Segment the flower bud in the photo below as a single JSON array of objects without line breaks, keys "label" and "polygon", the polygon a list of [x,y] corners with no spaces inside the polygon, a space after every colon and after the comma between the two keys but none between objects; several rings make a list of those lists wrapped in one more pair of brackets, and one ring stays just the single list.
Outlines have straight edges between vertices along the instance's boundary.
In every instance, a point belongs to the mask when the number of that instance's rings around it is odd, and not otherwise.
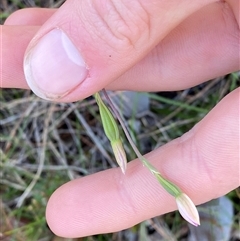
[{"label": "flower bud", "polygon": [[104,103],[98,93],[94,94],[96,100],[99,107],[100,114],[104,130],[104,131],[110,142],[115,156],[116,160],[120,167],[123,173],[125,174],[126,170],[127,162],[126,156],[120,137],[118,126],[112,114],[108,108]]},{"label": "flower bud", "polygon": [[118,140],[117,140],[113,142],[111,142],[111,145],[117,162],[121,169],[123,173],[124,174],[125,174],[127,166],[127,161],[126,154],[121,141],[119,138]]},{"label": "flower bud", "polygon": [[200,221],[199,216],[197,209],[192,201],[186,194],[182,193],[176,197],[176,201],[178,208],[179,211],[182,217],[187,221],[193,225],[196,226],[200,225]]},{"label": "flower bud", "polygon": [[99,108],[100,114],[104,130],[104,131],[110,142],[112,142],[120,138],[120,136],[118,126],[112,114],[106,105],[105,105],[100,96],[98,92],[94,95]]}]

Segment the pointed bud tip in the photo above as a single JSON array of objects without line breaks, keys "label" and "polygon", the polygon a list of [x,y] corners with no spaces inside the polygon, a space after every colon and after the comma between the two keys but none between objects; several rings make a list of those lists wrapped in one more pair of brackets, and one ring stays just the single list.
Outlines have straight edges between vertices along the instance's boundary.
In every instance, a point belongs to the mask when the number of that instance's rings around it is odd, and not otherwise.
[{"label": "pointed bud tip", "polygon": [[190,223],[195,226],[199,226],[200,225],[200,221],[198,211],[191,199],[186,195],[186,194],[182,193],[178,196],[177,196],[176,200],[179,211],[183,218]]},{"label": "pointed bud tip", "polygon": [[197,227],[200,226],[200,222],[198,223],[192,224]]},{"label": "pointed bud tip", "polygon": [[120,167],[123,174],[125,175],[126,173],[126,167]]},{"label": "pointed bud tip", "polygon": [[120,139],[116,140],[118,141],[111,142],[112,148],[117,162],[121,169],[123,174],[127,173],[126,172],[127,166],[127,161],[126,154],[123,147],[122,143]]}]

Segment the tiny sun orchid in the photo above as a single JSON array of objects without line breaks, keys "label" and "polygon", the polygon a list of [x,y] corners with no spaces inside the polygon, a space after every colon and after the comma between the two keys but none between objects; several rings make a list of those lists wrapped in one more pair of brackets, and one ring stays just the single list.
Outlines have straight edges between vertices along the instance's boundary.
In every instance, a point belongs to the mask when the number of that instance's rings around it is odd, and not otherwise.
[{"label": "tiny sun orchid", "polygon": [[[108,95],[104,88],[103,92],[111,107],[116,116],[120,123],[127,138],[135,153],[139,159],[144,165],[155,177],[165,190],[170,194],[176,198],[176,202],[180,213],[184,219],[193,225],[196,226],[200,225],[199,215],[197,210],[194,204],[188,196],[182,192],[180,188],[175,184],[163,177],[159,171],[141,154],[132,139],[127,129],[124,124],[124,122]],[[116,122],[111,113],[105,105],[101,99],[100,95],[95,93],[95,98],[99,106],[100,114],[102,119],[105,132],[111,143],[114,153],[116,157],[117,161],[121,168],[124,174],[126,170],[126,155],[123,149],[122,144],[120,140],[119,133]]]},{"label": "tiny sun orchid", "polygon": [[195,226],[196,226],[200,225],[200,221],[199,216],[197,209],[192,201],[186,194],[182,193],[176,197],[176,201],[178,208],[179,211],[183,218],[190,223]]}]

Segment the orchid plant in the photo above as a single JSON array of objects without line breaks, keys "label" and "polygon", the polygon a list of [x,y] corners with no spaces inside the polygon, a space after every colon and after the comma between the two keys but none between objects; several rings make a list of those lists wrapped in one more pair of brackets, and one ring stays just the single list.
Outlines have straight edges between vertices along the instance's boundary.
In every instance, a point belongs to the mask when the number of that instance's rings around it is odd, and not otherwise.
[{"label": "orchid plant", "polygon": [[[117,110],[115,106],[108,95],[104,88],[102,91],[112,110],[119,122],[129,142],[138,158],[143,164],[155,177],[164,189],[175,198],[180,213],[184,219],[193,225],[196,226],[200,225],[199,215],[197,210],[194,204],[190,198],[184,193],[181,190],[178,186],[165,178],[161,174],[139,151],[132,139],[124,123],[123,119]],[[126,173],[127,165],[127,160],[126,156],[120,136],[118,125],[110,110],[103,101],[99,93],[96,93],[94,96],[98,105],[103,126],[104,131],[110,142],[117,162],[121,169],[124,175]]]}]

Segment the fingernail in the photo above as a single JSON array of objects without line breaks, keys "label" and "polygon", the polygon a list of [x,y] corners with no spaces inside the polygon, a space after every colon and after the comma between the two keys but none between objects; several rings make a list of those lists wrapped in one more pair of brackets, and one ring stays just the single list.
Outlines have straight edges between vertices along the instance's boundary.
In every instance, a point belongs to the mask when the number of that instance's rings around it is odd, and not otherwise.
[{"label": "fingernail", "polygon": [[29,86],[34,93],[40,97],[52,100],[61,98],[66,95],[84,81],[88,73],[85,62],[78,50],[66,34],[61,29],[53,29],[45,35],[32,47],[28,51],[25,55],[24,62],[24,69],[25,77]]}]

